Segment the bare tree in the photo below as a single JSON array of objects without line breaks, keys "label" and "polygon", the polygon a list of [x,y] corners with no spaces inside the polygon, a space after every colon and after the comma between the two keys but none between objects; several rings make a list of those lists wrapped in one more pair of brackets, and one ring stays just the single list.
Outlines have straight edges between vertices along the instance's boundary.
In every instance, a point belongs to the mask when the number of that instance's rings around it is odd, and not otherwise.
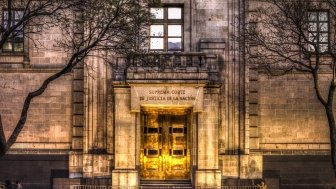
[{"label": "bare tree", "polygon": [[[258,5],[250,15],[250,20],[245,33],[245,38],[249,43],[248,53],[250,64],[273,75],[281,75],[292,71],[297,72],[305,73],[311,76],[317,98],[324,108],[327,118],[330,134],[331,153],[333,168],[336,176],[336,129],[333,104],[334,104],[334,96],[336,85],[335,67],[336,59],[336,42],[335,38],[336,18],[336,0],[315,1],[311,0],[265,0],[258,2]],[[327,88],[322,87],[321,74],[328,74],[329,79]]]},{"label": "bare tree", "polygon": [[8,140],[6,140],[0,116],[0,156],[4,155],[15,142],[26,122],[27,116],[32,99],[33,99],[44,93],[50,83],[67,73],[71,72],[75,66],[82,62],[86,57],[91,56],[97,51],[103,51],[107,54],[111,54],[116,53],[124,55],[135,54],[141,53],[141,45],[147,40],[146,29],[150,20],[150,15],[147,6],[153,1],[139,0],[113,0],[109,1],[85,0],[78,0],[75,7],[67,5],[67,9],[63,9],[62,14],[58,14],[53,19],[57,21],[57,25],[62,28],[63,34],[61,39],[57,40],[57,46],[65,50],[70,55],[63,69],[47,78],[38,89],[29,93],[25,99],[20,117],[13,131]]}]

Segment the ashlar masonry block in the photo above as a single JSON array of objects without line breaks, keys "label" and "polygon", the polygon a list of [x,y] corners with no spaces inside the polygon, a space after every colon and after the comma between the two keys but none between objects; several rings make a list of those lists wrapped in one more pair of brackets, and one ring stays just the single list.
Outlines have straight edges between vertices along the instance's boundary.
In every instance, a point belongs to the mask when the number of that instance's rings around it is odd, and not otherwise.
[{"label": "ashlar masonry block", "polygon": [[220,160],[223,162],[222,171],[223,176],[228,177],[237,177],[249,179],[255,179],[262,178],[263,161],[263,157],[264,156],[255,154],[257,155],[252,154],[248,155],[240,155],[236,154],[238,155],[225,155],[220,157]]},{"label": "ashlar masonry block", "polygon": [[116,187],[117,188],[129,188],[136,187],[139,185],[138,176],[138,171],[134,170],[113,170],[112,173],[112,188]]},{"label": "ashlar masonry block", "polygon": [[195,182],[195,186],[198,187],[212,187],[216,188],[221,186],[221,172],[218,170],[201,170],[203,171],[198,170],[197,172],[196,170]]}]

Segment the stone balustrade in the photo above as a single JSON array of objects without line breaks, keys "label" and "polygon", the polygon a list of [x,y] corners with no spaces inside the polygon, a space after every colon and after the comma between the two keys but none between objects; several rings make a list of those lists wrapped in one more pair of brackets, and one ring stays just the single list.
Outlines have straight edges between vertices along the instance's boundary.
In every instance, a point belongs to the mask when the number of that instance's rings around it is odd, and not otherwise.
[{"label": "stone balustrade", "polygon": [[167,52],[165,53],[151,53],[143,55],[138,55],[126,58],[118,58],[117,61],[115,80],[117,81],[140,82],[144,80],[156,80],[160,81],[164,80],[185,81],[199,81],[201,80],[206,82],[211,81],[218,81],[218,56],[213,54],[208,54],[200,52]]}]

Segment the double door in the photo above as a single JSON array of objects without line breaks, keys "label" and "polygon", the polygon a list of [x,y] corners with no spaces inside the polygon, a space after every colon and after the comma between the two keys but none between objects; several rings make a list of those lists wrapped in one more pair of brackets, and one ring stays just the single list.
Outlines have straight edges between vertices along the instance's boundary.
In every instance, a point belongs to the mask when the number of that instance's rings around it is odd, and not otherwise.
[{"label": "double door", "polygon": [[141,169],[140,173],[141,179],[148,180],[157,180],[180,179],[190,179],[190,151],[191,147],[190,142],[190,114],[188,110],[153,110],[151,111],[142,111],[141,118],[142,123],[141,128],[142,135],[141,138],[141,154],[140,152]]}]

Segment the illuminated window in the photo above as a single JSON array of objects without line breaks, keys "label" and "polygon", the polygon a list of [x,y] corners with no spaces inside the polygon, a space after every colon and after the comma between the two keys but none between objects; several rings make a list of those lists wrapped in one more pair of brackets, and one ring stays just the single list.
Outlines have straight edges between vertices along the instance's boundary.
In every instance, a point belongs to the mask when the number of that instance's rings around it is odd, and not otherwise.
[{"label": "illuminated window", "polygon": [[157,51],[183,51],[183,18],[182,14],[183,10],[181,7],[164,7],[160,8],[149,8],[152,15],[152,24],[150,27],[150,50]]},{"label": "illuminated window", "polygon": [[[309,41],[314,43],[318,48],[319,52],[324,52],[328,51],[329,43],[329,12],[327,11],[309,11],[308,16],[308,23]],[[315,51],[314,46],[310,44],[309,48],[311,51]]]},{"label": "illuminated window", "polygon": [[[11,33],[11,34],[6,42],[3,47],[3,52],[23,52],[23,44],[24,40],[23,35],[23,25],[22,25],[18,27]],[[4,29],[7,29],[17,24],[21,20],[23,15],[23,11],[16,10],[12,10],[11,12],[11,16],[9,18],[9,11],[5,10],[3,12],[3,25]]]}]

